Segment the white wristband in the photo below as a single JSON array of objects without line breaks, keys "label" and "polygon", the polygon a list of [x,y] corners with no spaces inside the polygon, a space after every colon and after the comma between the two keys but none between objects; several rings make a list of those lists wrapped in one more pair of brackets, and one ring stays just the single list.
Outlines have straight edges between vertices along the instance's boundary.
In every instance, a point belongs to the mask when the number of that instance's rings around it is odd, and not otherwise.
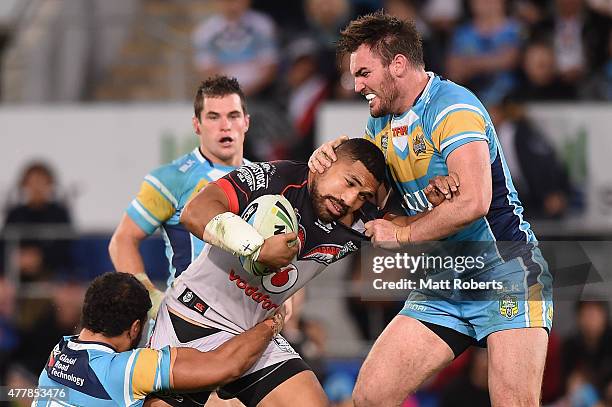
[{"label": "white wristband", "polygon": [[264,242],[264,238],[249,224],[237,215],[231,212],[226,212],[216,216],[208,222],[205,228],[205,232],[210,236],[208,243],[212,244],[235,255],[246,256],[250,256],[262,246]]}]

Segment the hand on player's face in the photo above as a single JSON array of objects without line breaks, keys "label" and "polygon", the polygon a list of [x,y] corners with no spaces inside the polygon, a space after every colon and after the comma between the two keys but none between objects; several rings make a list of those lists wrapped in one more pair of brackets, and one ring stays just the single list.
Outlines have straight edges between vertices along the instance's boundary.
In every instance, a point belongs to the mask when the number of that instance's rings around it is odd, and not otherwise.
[{"label": "hand on player's face", "polygon": [[430,180],[428,185],[424,190],[427,199],[434,207],[439,205],[446,200],[452,201],[453,197],[460,195],[459,188],[459,178],[457,174],[451,171],[447,176],[437,176],[431,179]]},{"label": "hand on player's face", "polygon": [[378,188],[379,183],[360,161],[353,161],[346,159],[339,159],[323,174],[314,174],[310,192],[316,214],[319,219],[325,222],[337,221],[361,208],[364,202],[374,196]]},{"label": "hand on player's face", "polygon": [[266,239],[263,244],[257,258],[257,262],[263,264],[269,268],[276,270],[286,266],[291,263],[298,253],[299,245],[296,241],[298,237],[296,233],[291,232],[272,236]]},{"label": "hand on player's face", "polygon": [[333,140],[325,143],[315,150],[309,159],[308,164],[309,167],[312,172],[324,173],[332,164],[337,158],[335,154],[334,149],[344,142],[349,140],[349,136],[343,135]]}]

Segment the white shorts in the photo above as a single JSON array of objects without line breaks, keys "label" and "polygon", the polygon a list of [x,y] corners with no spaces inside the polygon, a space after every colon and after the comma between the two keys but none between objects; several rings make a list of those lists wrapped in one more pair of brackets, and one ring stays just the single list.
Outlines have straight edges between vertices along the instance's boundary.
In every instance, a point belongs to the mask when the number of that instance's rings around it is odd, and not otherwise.
[{"label": "white shorts", "polygon": [[[201,351],[210,351],[215,349],[236,335],[223,331],[218,332],[184,343],[179,341],[173,327],[165,301],[163,301],[160,307],[150,342],[150,347],[154,349],[159,349],[167,345],[175,347],[188,347],[197,349]],[[265,368],[291,359],[300,358],[300,356],[281,335],[277,335],[270,343],[258,361],[246,372],[242,375],[242,377]]]}]

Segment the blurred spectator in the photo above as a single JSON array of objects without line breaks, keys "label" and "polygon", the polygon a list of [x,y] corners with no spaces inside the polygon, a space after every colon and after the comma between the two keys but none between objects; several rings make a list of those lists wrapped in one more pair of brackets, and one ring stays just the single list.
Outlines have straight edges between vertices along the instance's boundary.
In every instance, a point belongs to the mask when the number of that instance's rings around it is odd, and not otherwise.
[{"label": "blurred spectator", "polygon": [[554,48],[549,44],[543,41],[539,41],[528,44],[524,52],[520,84],[515,91],[512,98],[516,100],[527,101],[543,101],[570,100],[576,98],[576,92],[574,87],[562,81],[557,73]]},{"label": "blurred spectator", "polygon": [[563,368],[568,392],[576,397],[593,397],[588,385],[593,384],[595,388],[603,391],[607,384],[605,380],[612,375],[612,330],[610,325],[608,303],[601,301],[583,301],[576,304],[576,319],[577,330],[575,334],[566,339],[563,345]]},{"label": "blurred spectator", "polygon": [[[21,176],[18,186],[18,204],[8,208],[4,228],[5,233],[10,229],[24,235],[24,239],[20,241],[20,248],[18,253],[7,253],[7,255],[16,255],[23,280],[40,280],[47,271],[55,271],[71,267],[70,256],[70,247],[65,235],[66,230],[61,230],[61,227],[69,227],[71,223],[70,217],[67,207],[57,200],[55,177],[50,167],[44,162],[33,162],[26,167]],[[60,227],[51,232],[51,236],[55,233],[60,234],[56,239],[36,239],[43,227],[49,227]]]},{"label": "blurred spectator", "polygon": [[384,0],[384,8],[386,13],[407,21],[413,21],[422,38],[423,44],[424,60],[426,69],[437,72],[441,72],[443,65],[443,60],[445,56],[445,47],[441,44],[432,42],[432,34],[427,23],[421,17],[419,13],[418,5],[416,0]]},{"label": "blurred spectator", "polygon": [[304,6],[307,22],[315,37],[325,47],[333,48],[338,37],[339,31],[345,27],[351,17],[351,6],[348,0],[305,0]]},{"label": "blurred spectator", "polygon": [[51,307],[47,307],[46,311],[33,323],[22,328],[19,334],[20,338],[18,350],[15,354],[14,362],[22,366],[33,375],[38,375],[49,355],[49,351],[63,335],[78,333],[78,329],[85,290],[83,286],[75,282],[68,281],[55,283],[51,289]]},{"label": "blurred spectator", "polygon": [[317,42],[307,36],[289,43],[287,54],[289,58],[288,72],[285,76],[285,85],[287,89],[287,106],[289,118],[292,122],[298,139],[293,140],[289,158],[299,160],[308,156],[314,149],[315,121],[319,106],[327,97],[329,93],[329,85],[327,80],[319,71],[318,54],[319,48]]},{"label": "blurred spectator", "polygon": [[9,363],[12,354],[18,344],[18,338],[16,328],[14,323],[15,301],[15,289],[11,283],[0,276],[0,383],[6,383],[6,379],[8,372]]},{"label": "blurred spectator", "polygon": [[324,75],[328,76],[332,75],[335,70],[334,64],[336,53],[335,44],[338,38],[339,33],[348,23],[351,17],[351,5],[348,0],[304,0],[304,7],[308,29],[308,35],[315,39],[319,45],[320,49],[320,70]]},{"label": "blurred spectator", "polygon": [[360,100],[365,101],[362,96],[355,92],[354,78],[350,72],[350,57],[349,53],[344,55],[338,55],[336,59],[336,70],[332,84],[332,91],[331,98],[335,100]]},{"label": "blurred spectator", "polygon": [[487,106],[503,150],[505,159],[521,201],[531,217],[557,218],[563,216],[567,209],[568,197],[571,189],[566,169],[559,162],[553,148],[542,133],[527,118],[521,105],[506,99],[504,101]]},{"label": "blurred spectator", "polygon": [[481,99],[488,100],[497,99],[511,91],[515,83],[513,72],[519,61],[519,51],[521,43],[520,28],[518,23],[505,16],[505,8],[506,4],[504,0],[470,0],[469,4],[473,17],[471,21],[457,29],[454,34],[449,57],[447,61],[447,73],[450,79],[465,85],[475,92]]},{"label": "blurred spectator", "polygon": [[565,81],[572,84],[577,84],[579,79],[586,73],[588,67],[585,52],[585,45],[583,41],[583,36],[585,25],[585,11],[583,6],[583,0],[555,0],[555,13],[553,31],[553,38],[556,56],[557,65],[560,72]]},{"label": "blurred spectator", "polygon": [[467,368],[467,374],[459,376],[455,381],[448,385],[442,393],[439,405],[441,407],[458,407],[469,406],[473,407],[486,406],[491,406],[488,391],[488,358],[486,349],[478,348],[472,348],[470,351],[470,359]]},{"label": "blurred spectator", "polygon": [[516,18],[520,21],[529,32],[532,33],[533,29],[537,27],[543,23],[546,17],[546,10],[547,2],[538,0],[517,0],[514,5],[514,10]]},{"label": "blurred spectator", "polygon": [[291,7],[287,7],[287,0],[252,0],[252,8],[265,14],[273,19],[278,29],[278,33],[282,44],[286,44],[286,40],[298,36],[305,31],[307,31],[308,25],[307,26],[304,6],[305,0],[292,0]]},{"label": "blurred spectator", "polygon": [[271,86],[275,78],[279,57],[274,23],[268,16],[250,9],[250,0],[217,0],[219,13],[213,15],[197,27],[193,35],[196,68],[202,78],[218,74],[237,78],[247,96],[260,95]]},{"label": "blurred spectator", "polygon": [[422,8],[422,15],[435,31],[449,33],[454,29],[455,25],[461,18],[463,13],[461,0],[426,0]]},{"label": "blurred spectator", "polygon": [[612,29],[610,29],[608,36],[608,57],[607,61],[603,67],[591,77],[581,89],[581,95],[584,99],[603,100],[612,101]]},{"label": "blurred spectator", "polygon": [[[446,72],[445,60],[448,53],[449,43],[457,23],[461,18],[463,14],[462,0],[426,0],[421,9],[421,15],[428,25],[430,30],[424,50],[425,54],[424,57],[427,70],[433,71],[439,74]],[[426,47],[431,47],[431,50],[427,50]]]}]

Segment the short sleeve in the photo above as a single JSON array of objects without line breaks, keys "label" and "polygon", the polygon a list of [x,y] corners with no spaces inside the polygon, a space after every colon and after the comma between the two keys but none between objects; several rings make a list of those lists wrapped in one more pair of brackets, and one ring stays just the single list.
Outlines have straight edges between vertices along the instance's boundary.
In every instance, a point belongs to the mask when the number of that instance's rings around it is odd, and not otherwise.
[{"label": "short sleeve", "polygon": [[282,192],[283,183],[279,180],[277,164],[268,162],[246,164],[214,182],[218,186],[223,190],[228,200],[230,211],[239,215],[245,209],[249,202],[260,196],[268,194],[278,194]]},{"label": "short sleeve", "polygon": [[432,140],[434,146],[440,153],[445,161],[451,152],[462,145],[475,141],[482,140],[489,142],[486,133],[486,124],[484,115],[479,106],[469,103],[456,103],[446,107],[438,113],[433,123]]},{"label": "short sleeve", "polygon": [[176,211],[178,206],[178,202],[172,191],[172,187],[164,175],[165,171],[159,171],[148,174],[142,183],[138,194],[130,204],[126,211],[129,217],[147,234],[151,234],[163,223],[170,219]]},{"label": "short sleeve", "polygon": [[110,365],[107,375],[112,384],[109,388],[116,391],[111,391],[113,399],[120,401],[119,405],[138,405],[138,402],[144,400],[148,394],[158,392],[167,392],[171,390],[171,359],[172,349],[167,346],[161,349],[140,348],[127,352],[123,352],[116,355]]}]

